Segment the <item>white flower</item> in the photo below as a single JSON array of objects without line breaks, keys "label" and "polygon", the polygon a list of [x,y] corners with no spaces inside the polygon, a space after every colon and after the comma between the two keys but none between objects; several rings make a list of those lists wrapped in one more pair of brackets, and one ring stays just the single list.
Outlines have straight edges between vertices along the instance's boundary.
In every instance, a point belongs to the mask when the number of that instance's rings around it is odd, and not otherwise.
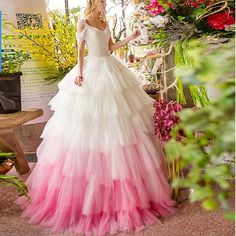
[{"label": "white flower", "polygon": [[144,20],[146,21],[143,21],[143,23],[145,26],[149,25],[149,21],[148,20]]},{"label": "white flower", "polygon": [[142,2],[137,6],[136,10],[137,9],[138,10],[142,9],[146,7],[146,4]]},{"label": "white flower", "polygon": [[137,27],[142,28],[146,28],[146,27],[143,23],[143,21],[138,21],[137,23]]},{"label": "white flower", "polygon": [[166,17],[164,17],[159,15],[155,17],[149,19],[149,21],[157,27],[159,28],[164,27],[167,22],[168,22],[168,18]]},{"label": "white flower", "polygon": [[149,35],[145,34],[143,35],[142,33],[140,37],[139,35],[140,39],[140,41],[143,43],[148,43],[149,41]]},{"label": "white flower", "polygon": [[142,35],[148,35],[148,31],[147,28],[139,28],[140,31]]},{"label": "white flower", "polygon": [[234,32],[235,30],[235,25],[233,24],[229,25],[226,25],[225,28],[226,31],[230,31]]}]

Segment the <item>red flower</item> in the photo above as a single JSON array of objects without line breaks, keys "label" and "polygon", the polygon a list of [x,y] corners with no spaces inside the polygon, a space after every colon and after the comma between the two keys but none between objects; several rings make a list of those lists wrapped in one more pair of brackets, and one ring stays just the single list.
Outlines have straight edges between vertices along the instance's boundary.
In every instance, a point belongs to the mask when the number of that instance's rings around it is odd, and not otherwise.
[{"label": "red flower", "polygon": [[184,3],[185,6],[196,8],[203,4],[206,6],[213,5],[211,4],[215,3],[215,0],[186,0]]},{"label": "red flower", "polygon": [[170,2],[169,1],[168,5],[171,9],[175,9],[176,8],[174,4]]},{"label": "red flower", "polygon": [[227,13],[218,13],[213,15],[212,15],[207,18],[207,22],[209,26],[217,30],[224,30],[227,25],[231,25],[235,23],[235,20],[233,16]]},{"label": "red flower", "polygon": [[205,0],[197,0],[198,3],[201,4],[205,3],[207,1]]},{"label": "red flower", "polygon": [[185,5],[189,7],[191,7],[195,8],[199,6],[200,3],[201,5],[201,2],[199,2],[196,0],[186,0],[184,4]]}]

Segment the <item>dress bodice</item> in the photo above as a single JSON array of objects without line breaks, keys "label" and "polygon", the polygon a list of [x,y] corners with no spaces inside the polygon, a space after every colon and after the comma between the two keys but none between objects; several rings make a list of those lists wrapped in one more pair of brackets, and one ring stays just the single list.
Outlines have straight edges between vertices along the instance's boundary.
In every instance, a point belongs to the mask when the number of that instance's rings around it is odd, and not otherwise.
[{"label": "dress bodice", "polygon": [[109,48],[108,44],[111,33],[109,27],[108,23],[106,27],[104,30],[103,30],[93,27],[87,24],[88,23],[84,20],[80,20],[79,22],[81,22],[84,24],[84,28],[82,32],[78,32],[78,29],[76,35],[78,43],[79,43],[85,40],[88,47],[89,54],[87,55],[90,56],[96,56],[101,57],[108,56],[110,55]]}]

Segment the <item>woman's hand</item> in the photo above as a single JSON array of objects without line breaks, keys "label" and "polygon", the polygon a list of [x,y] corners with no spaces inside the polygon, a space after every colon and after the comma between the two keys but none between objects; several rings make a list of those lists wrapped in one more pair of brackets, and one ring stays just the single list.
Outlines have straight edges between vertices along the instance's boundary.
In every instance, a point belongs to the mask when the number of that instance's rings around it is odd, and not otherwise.
[{"label": "woman's hand", "polygon": [[75,84],[79,86],[82,86],[82,83],[84,79],[83,75],[77,75],[74,81]]},{"label": "woman's hand", "polygon": [[136,29],[136,31],[135,29],[131,35],[130,34],[130,39],[133,40],[140,36],[141,34],[140,30]]}]

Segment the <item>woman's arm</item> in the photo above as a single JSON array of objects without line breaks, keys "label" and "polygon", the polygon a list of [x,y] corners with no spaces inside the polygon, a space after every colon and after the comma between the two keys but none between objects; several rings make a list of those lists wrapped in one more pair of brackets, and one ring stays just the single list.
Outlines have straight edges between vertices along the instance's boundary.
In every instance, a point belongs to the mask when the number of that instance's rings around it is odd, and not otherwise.
[{"label": "woman's arm", "polygon": [[117,49],[121,47],[122,47],[127,44],[132,40],[137,38],[141,34],[139,30],[135,30],[131,35],[120,41],[116,43],[113,43],[112,39],[110,36],[109,43],[109,50],[112,52]]},{"label": "woman's arm", "polygon": [[[74,82],[76,82],[74,83],[80,86],[82,85],[82,82],[84,78],[83,77],[83,70],[84,58],[85,44],[85,40],[84,40],[78,43],[78,55],[77,62],[78,60],[77,74]],[[79,34],[80,33],[84,30],[85,25],[81,23],[80,24],[79,22],[77,30]]]},{"label": "woman's arm", "polygon": [[78,75],[83,75],[83,69],[84,59],[85,45],[85,41],[83,41],[79,44],[78,45]]}]

